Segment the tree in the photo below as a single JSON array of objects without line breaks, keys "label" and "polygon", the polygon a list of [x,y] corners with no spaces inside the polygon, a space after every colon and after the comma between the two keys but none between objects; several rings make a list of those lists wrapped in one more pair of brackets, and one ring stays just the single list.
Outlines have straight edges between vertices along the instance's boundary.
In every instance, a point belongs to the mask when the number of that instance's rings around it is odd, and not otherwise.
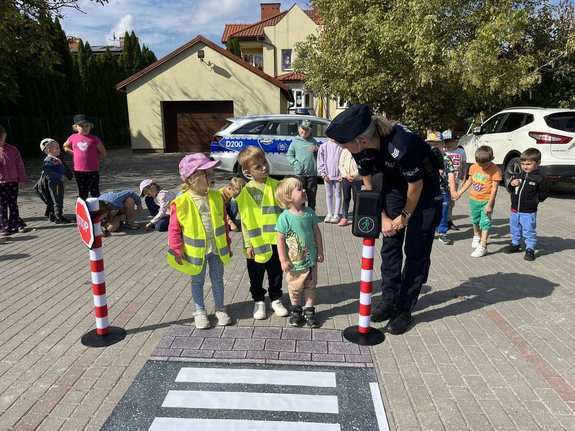
[{"label": "tree", "polygon": [[[15,101],[21,91],[18,84],[19,64],[34,64],[44,69],[52,69],[57,59],[55,54],[50,48],[52,41],[51,27],[40,22],[47,17],[51,18],[58,15],[62,8],[69,7],[78,8],[78,0],[1,0],[0,5],[0,63],[0,94],[9,101]],[[91,0],[101,4],[107,3],[107,0]]]},{"label": "tree", "polygon": [[236,56],[241,58],[241,51],[239,42],[237,38],[233,37],[229,39],[228,40],[226,44],[226,49]]},{"label": "tree", "polygon": [[[322,20],[322,31],[298,46],[295,69],[306,74],[306,86],[321,96],[339,96],[350,101],[368,103],[392,117],[422,130],[427,126],[450,127],[460,118],[465,118],[476,112],[499,109],[537,85],[541,79],[540,67],[560,53],[565,55],[574,49],[573,35],[558,39],[554,49],[534,45],[532,31],[544,8],[555,10],[566,6],[548,0],[312,0]],[[548,32],[567,31],[555,25]]]}]

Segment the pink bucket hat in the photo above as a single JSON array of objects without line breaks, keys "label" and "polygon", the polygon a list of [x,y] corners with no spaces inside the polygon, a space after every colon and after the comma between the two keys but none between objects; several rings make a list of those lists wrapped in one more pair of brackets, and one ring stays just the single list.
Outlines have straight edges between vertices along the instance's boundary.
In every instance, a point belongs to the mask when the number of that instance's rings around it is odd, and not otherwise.
[{"label": "pink bucket hat", "polygon": [[192,175],[199,170],[207,170],[216,166],[220,164],[220,161],[212,160],[203,153],[194,153],[185,156],[179,163],[179,173],[183,182]]}]

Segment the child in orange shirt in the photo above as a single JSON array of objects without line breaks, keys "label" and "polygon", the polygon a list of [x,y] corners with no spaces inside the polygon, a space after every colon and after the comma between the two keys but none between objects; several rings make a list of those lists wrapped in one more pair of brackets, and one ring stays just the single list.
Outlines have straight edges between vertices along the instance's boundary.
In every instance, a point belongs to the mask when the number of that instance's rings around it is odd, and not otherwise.
[{"label": "child in orange shirt", "polygon": [[487,243],[489,231],[491,227],[491,217],[494,207],[499,183],[502,181],[502,174],[500,169],[492,161],[494,157],[492,148],[488,146],[480,146],[475,153],[476,163],[471,166],[468,174],[468,178],[454,198],[458,199],[471,187],[469,196],[470,214],[474,232],[472,243],[473,252],[471,254],[472,257],[481,257],[487,254]]}]

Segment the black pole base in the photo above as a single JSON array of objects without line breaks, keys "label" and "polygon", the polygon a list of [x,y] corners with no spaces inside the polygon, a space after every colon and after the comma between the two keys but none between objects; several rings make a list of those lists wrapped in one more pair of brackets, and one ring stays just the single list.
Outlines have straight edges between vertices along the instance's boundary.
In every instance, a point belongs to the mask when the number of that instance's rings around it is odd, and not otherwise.
[{"label": "black pole base", "polygon": [[126,332],[123,328],[111,326],[108,329],[108,334],[104,336],[97,334],[95,329],[84,334],[81,338],[81,342],[84,346],[91,347],[96,347],[96,348],[109,346],[121,341],[126,337]]},{"label": "black pole base", "polygon": [[385,340],[385,336],[383,332],[375,328],[371,327],[367,334],[365,334],[358,332],[359,326],[355,325],[349,327],[345,329],[343,333],[343,337],[348,341],[352,343],[364,346],[370,346],[377,345],[381,343]]}]

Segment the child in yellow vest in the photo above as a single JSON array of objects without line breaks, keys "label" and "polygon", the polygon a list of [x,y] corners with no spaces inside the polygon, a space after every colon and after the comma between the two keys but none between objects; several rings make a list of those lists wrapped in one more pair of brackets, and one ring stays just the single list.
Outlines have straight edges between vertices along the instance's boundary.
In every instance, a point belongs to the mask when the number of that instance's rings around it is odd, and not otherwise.
[{"label": "child in yellow vest", "polygon": [[254,301],[253,319],[261,320],[266,318],[266,308],[264,300],[266,291],[263,287],[263,278],[267,271],[269,285],[268,294],[271,302],[271,306],[277,316],[286,317],[289,313],[281,302],[282,290],[282,270],[277,249],[277,242],[275,226],[281,210],[277,205],[275,198],[275,192],[278,182],[269,177],[269,166],[264,153],[259,147],[249,146],[240,152],[237,159],[244,175],[250,180],[238,195],[237,200],[247,259],[247,268],[250,280],[250,292]]},{"label": "child in yellow vest", "polygon": [[192,297],[195,304],[194,317],[196,328],[201,329],[209,328],[210,324],[205,308],[203,290],[206,267],[208,265],[218,325],[223,326],[230,324],[231,320],[224,308],[224,283],[223,278],[224,264],[228,263],[231,257],[230,243],[227,230],[227,223],[222,194],[209,188],[212,183],[213,168],[218,165],[220,161],[213,161],[200,152],[185,156],[179,163],[179,173],[183,183],[183,193],[172,201],[168,233],[169,251],[167,257],[169,265],[181,272],[191,276]]}]

